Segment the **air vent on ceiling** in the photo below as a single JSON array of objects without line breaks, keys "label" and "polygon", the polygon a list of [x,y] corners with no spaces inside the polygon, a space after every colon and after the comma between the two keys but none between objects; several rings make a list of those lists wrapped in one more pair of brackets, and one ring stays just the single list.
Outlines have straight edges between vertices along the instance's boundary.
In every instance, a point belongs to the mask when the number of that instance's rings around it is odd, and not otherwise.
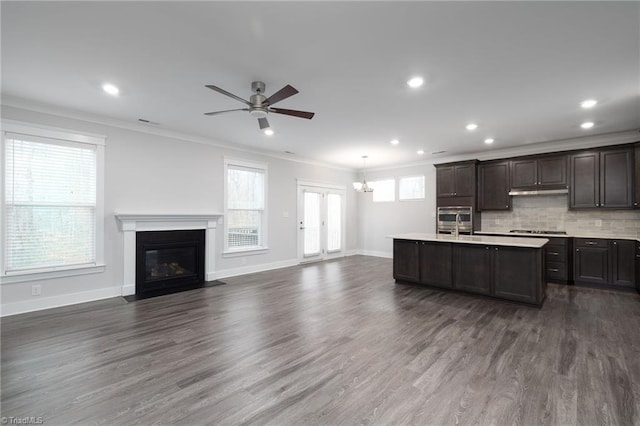
[{"label": "air vent on ceiling", "polygon": [[442,150],[440,151],[432,152],[431,154],[433,155],[445,153],[446,151],[447,150]]},{"label": "air vent on ceiling", "polygon": [[140,118],[138,118],[138,121],[142,123],[156,125],[160,125],[159,123],[151,121],[146,119]]}]

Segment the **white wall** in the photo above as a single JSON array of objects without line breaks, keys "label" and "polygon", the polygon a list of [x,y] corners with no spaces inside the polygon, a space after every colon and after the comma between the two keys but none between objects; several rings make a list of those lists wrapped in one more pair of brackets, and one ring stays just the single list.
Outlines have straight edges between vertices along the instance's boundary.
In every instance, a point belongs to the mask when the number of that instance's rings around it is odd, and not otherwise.
[{"label": "white wall", "polygon": [[436,176],[435,167],[431,164],[422,164],[424,165],[389,169],[367,171],[367,181],[374,181],[379,179],[396,178],[396,200],[397,198],[397,183],[399,177],[425,174],[425,199],[421,200],[385,202],[373,202],[373,193],[358,193],[358,212],[359,216],[358,245],[360,253],[377,256],[392,257],[392,240],[385,237],[391,234],[411,232],[435,232],[436,192],[435,180]]},{"label": "white wall", "polygon": [[[223,213],[223,156],[268,163],[269,171],[268,196],[268,253],[234,258],[222,258],[221,251],[223,240],[222,224],[218,227],[216,247],[216,275],[220,277],[293,264],[297,264],[296,179],[342,185],[349,188],[357,176],[351,171],[286,160],[264,155],[144,133],[127,129],[2,105],[2,118],[107,136],[105,159],[105,255],[106,269],[104,273],[38,281],[42,286],[42,295],[31,297],[31,282],[3,284],[0,292],[3,315],[120,295],[123,278],[123,234],[118,231],[114,213],[148,213],[153,214],[176,213]],[[347,212],[347,252],[357,249],[357,203],[355,191],[348,190],[346,202]],[[284,217],[283,212],[288,212],[288,217]]]}]

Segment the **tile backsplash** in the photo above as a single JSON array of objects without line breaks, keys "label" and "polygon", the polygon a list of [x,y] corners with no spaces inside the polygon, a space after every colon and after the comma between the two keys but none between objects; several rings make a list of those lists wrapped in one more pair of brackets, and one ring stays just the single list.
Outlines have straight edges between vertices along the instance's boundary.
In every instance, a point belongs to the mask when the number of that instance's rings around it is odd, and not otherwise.
[{"label": "tile backsplash", "polygon": [[488,211],[482,212],[482,231],[489,232],[507,232],[512,229],[551,230],[565,231],[570,235],[576,235],[612,237],[640,237],[640,210],[568,210],[568,195],[545,195],[541,196],[514,196],[512,200],[513,206],[511,211]]}]

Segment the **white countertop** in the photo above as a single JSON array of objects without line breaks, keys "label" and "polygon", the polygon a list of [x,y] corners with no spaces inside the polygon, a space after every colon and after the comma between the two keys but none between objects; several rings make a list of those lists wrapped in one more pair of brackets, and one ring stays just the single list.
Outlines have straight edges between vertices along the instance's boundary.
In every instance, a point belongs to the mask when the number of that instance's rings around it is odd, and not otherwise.
[{"label": "white countertop", "polygon": [[522,236],[526,236],[532,238],[546,238],[551,237],[558,238],[556,237],[573,238],[582,238],[605,239],[620,239],[629,240],[640,241],[640,238],[636,236],[602,236],[579,234],[540,234],[520,233],[502,232],[498,231],[494,232],[488,231],[481,231],[479,232],[474,232],[474,235],[494,235],[515,236],[517,237]]},{"label": "white countertop", "polygon": [[445,242],[471,244],[477,244],[499,246],[521,247],[532,248],[542,248],[549,240],[545,238],[533,238],[479,235],[461,235],[456,238],[452,235],[444,234],[416,233],[407,233],[403,234],[396,234],[387,236],[387,238],[408,240],[421,241]]}]

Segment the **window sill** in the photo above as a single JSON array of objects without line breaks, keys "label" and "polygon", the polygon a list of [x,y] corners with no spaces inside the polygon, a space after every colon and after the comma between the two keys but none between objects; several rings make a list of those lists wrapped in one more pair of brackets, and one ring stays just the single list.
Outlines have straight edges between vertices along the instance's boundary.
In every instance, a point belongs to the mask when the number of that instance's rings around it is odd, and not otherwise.
[{"label": "window sill", "polygon": [[268,247],[256,247],[252,248],[233,250],[228,250],[223,252],[222,255],[223,258],[232,258],[236,257],[256,255],[265,254],[269,251]]},{"label": "window sill", "polygon": [[42,272],[32,272],[16,273],[0,276],[0,284],[6,284],[42,280],[68,277],[82,275],[99,273],[103,273],[105,269],[104,263],[99,265],[96,265],[74,268]]}]

